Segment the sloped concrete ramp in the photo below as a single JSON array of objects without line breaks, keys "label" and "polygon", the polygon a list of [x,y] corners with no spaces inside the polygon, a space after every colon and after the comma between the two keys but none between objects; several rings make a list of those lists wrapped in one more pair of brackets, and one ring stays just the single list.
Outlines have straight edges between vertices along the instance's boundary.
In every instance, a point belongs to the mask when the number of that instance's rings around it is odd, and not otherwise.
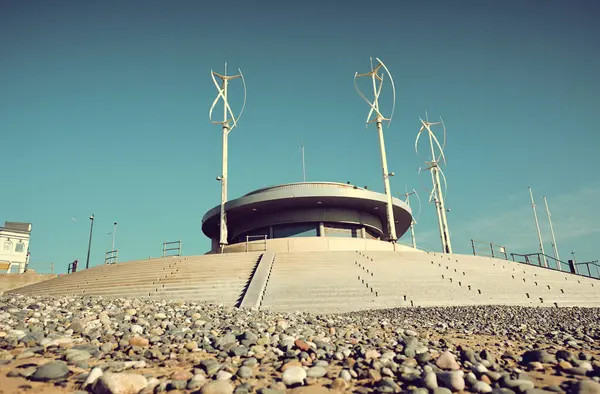
[{"label": "sloped concrete ramp", "polygon": [[341,251],[337,252],[294,252],[286,253],[258,252],[162,258],[129,262],[102,266],[8,291],[12,294],[122,297],[183,300],[216,303],[231,306],[287,312],[300,311],[320,313],[343,312],[377,308],[479,305],[510,305],[552,307],[569,306],[600,307],[600,280],[499,259],[454,254],[378,251]]}]

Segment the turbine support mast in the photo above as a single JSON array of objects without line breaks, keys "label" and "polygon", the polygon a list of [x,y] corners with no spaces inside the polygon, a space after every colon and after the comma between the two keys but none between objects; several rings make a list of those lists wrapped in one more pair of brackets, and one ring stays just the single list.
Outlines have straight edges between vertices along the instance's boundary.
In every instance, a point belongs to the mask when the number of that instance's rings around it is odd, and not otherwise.
[{"label": "turbine support mast", "polygon": [[[227,63],[225,63],[225,73],[222,75],[211,70],[211,76],[214,84],[218,91],[218,94],[211,106],[209,112],[209,118],[213,124],[220,124],[222,127],[222,172],[216,179],[221,182],[221,193],[220,216],[219,224],[220,228],[219,237],[219,245],[222,253],[228,242],[227,220],[225,206],[227,199],[228,173],[228,135],[237,125],[237,123],[242,114],[245,107],[246,99],[246,86],[244,76],[239,68],[239,75],[227,76]],[[233,113],[228,100],[228,93],[229,81],[240,78],[242,82],[244,91],[244,95],[242,107],[237,117]],[[213,110],[220,99],[223,99],[223,121],[213,121],[212,116]],[[221,79],[221,84],[218,83],[216,78]]]},{"label": "turbine support mast", "polygon": [[531,199],[532,208],[533,210],[536,227],[539,243],[539,248],[542,254],[542,256],[544,267],[548,267],[547,258],[546,260],[543,244],[542,238],[540,230],[539,223],[536,210],[536,206],[534,200],[531,187],[529,187],[529,191]]},{"label": "turbine support mast", "polygon": [[[446,129],[443,121],[440,117],[440,122],[429,122],[426,115],[426,120],[420,119],[422,125],[417,135],[415,142],[415,149],[418,155],[418,142],[420,137],[423,132],[427,132],[430,146],[432,160],[425,163],[429,166],[425,169],[431,172],[432,182],[432,189],[430,193],[429,202],[433,201],[436,208],[441,244],[443,253],[452,253],[451,239],[446,212],[448,211],[445,205],[444,193],[442,190],[442,179],[447,190],[447,184],[445,176],[439,164],[441,159],[445,164],[445,158],[444,151],[446,140]],[[443,144],[441,144],[433,132],[431,126],[440,124],[443,126],[444,134]],[[435,151],[435,146],[437,146],[439,151],[439,157]]]},{"label": "turbine support mast", "polygon": [[547,215],[549,221],[549,225],[552,239],[552,245],[554,254],[554,258],[558,261],[557,265],[558,265],[557,269],[561,270],[559,253],[558,250],[552,223],[550,210],[549,210],[547,201],[546,196],[543,196],[544,201]]},{"label": "turbine support mast", "polygon": [[[393,79],[388,69],[380,59],[376,57],[377,65],[374,69],[371,58],[371,71],[363,74],[355,73],[354,80],[355,87],[359,95],[369,104],[370,108],[367,118],[367,128],[369,123],[375,123],[378,134],[381,156],[382,172],[384,184],[384,190],[387,198],[386,213],[388,228],[388,239],[394,244],[397,239],[392,201],[392,197],[389,178],[395,174],[388,171],[387,160],[383,132],[383,122],[387,120],[389,128],[395,107],[395,87]],[[385,118],[380,111],[379,104],[379,98],[383,85],[384,73],[379,74],[380,69],[383,69],[388,75],[392,87],[393,101],[391,113],[389,118]],[[373,101],[368,100],[358,87],[356,79],[360,77],[371,77],[373,92]],[[373,112],[375,116],[371,119]]]},{"label": "turbine support mast", "polygon": [[[412,212],[412,210],[410,202],[410,196],[414,194],[419,198],[419,197],[415,190],[413,188],[413,191],[409,193],[408,191],[403,195],[405,198],[405,202],[407,205],[410,210],[411,208],[411,222],[410,226],[411,238],[411,246],[416,249],[416,239],[414,227],[417,223]],[[420,205],[420,199],[419,201],[419,207]]]}]

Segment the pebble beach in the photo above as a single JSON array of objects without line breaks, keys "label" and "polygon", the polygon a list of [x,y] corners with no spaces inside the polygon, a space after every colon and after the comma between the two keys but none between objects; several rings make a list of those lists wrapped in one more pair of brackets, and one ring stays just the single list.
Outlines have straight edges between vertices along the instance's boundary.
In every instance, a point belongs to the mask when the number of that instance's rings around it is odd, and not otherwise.
[{"label": "pebble beach", "polygon": [[216,394],[247,393],[325,393],[329,392],[442,394],[461,393],[528,394],[557,393],[600,394],[600,308],[459,307],[386,309],[327,315],[257,311],[188,302],[66,297],[60,298],[11,295],[0,296],[0,393],[67,393],[126,394],[167,392]]}]

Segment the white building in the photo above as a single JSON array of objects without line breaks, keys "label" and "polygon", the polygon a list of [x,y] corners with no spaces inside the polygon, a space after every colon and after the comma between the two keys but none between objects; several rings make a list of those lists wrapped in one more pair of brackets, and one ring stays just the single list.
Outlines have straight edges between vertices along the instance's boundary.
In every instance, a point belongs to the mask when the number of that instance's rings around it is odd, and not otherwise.
[{"label": "white building", "polygon": [[29,243],[31,230],[32,226],[31,223],[13,222],[5,222],[4,227],[0,227],[0,273],[25,273],[29,261]]}]

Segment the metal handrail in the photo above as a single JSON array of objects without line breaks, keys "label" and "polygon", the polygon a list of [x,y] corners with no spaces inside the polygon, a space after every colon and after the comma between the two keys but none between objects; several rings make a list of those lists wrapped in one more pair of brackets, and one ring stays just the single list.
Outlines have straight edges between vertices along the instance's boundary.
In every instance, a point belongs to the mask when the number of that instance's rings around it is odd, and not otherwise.
[{"label": "metal handrail", "polygon": [[249,238],[256,238],[257,240],[264,239],[264,251],[267,251],[267,240],[268,236],[266,235],[247,235],[246,237],[245,248],[247,253],[249,250],[249,242],[253,242],[249,240],[251,239]]},{"label": "metal handrail", "polygon": [[[538,253],[521,254],[511,253],[512,260],[519,263],[538,266],[546,269],[563,272],[567,272],[576,275],[596,279],[600,279],[600,266],[597,261],[576,263],[571,260],[565,262],[558,260],[553,257],[538,252]],[[544,267],[544,259],[554,261],[557,268],[549,267]],[[577,267],[580,265],[586,265],[588,271],[588,275],[578,272]],[[595,266],[599,277],[592,276],[589,266],[591,265]],[[515,257],[521,257],[524,261],[515,260]],[[562,269],[564,264],[568,269]]]},{"label": "metal handrail", "polygon": [[[478,241],[471,238],[471,244],[474,256],[477,256],[476,244],[483,244],[489,247],[491,254],[487,255],[488,254],[483,254],[484,256],[488,256],[493,258],[497,258],[496,254],[503,255],[505,260],[508,260],[508,256],[507,249],[505,246],[494,244],[491,242]],[[478,255],[482,255],[481,253]]]}]

